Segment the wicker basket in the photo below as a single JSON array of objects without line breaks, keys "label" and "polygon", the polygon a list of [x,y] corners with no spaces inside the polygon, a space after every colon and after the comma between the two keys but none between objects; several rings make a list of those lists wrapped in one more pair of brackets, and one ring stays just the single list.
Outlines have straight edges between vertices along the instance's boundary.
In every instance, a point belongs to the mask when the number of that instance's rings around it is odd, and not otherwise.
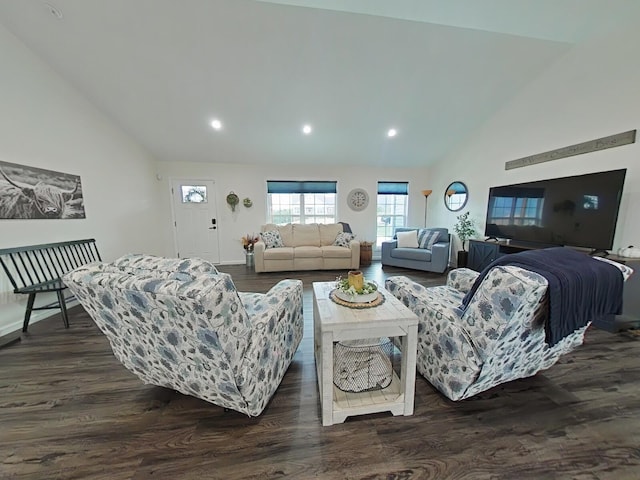
[{"label": "wicker basket", "polygon": [[393,377],[393,357],[394,347],[392,341],[387,337],[337,342],[334,346],[334,384],[341,390],[347,392],[362,392],[383,389],[390,385]]}]

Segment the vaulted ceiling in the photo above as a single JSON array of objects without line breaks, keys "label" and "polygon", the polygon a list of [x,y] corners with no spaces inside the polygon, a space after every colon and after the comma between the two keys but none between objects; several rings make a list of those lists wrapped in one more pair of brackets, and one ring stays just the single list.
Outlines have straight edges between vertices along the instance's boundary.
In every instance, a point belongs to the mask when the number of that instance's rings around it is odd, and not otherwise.
[{"label": "vaulted ceiling", "polygon": [[[0,22],[88,99],[159,160],[258,164],[262,163],[334,165],[423,166],[443,158],[538,75],[576,45],[640,19],[640,2],[628,0],[280,0],[0,0]],[[223,128],[214,131],[209,122],[219,118]],[[313,128],[308,136],[300,130],[305,123]],[[398,130],[395,137],[386,136],[390,127]]]}]

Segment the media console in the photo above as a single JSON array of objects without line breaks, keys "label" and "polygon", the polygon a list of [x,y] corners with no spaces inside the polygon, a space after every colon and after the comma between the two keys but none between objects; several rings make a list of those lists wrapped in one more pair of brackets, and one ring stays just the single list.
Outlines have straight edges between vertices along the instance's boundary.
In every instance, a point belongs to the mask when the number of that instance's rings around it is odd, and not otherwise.
[{"label": "media console", "polygon": [[[631,328],[640,328],[640,258],[631,258],[609,255],[605,258],[628,265],[636,271],[624,284],[623,313],[598,322],[594,322],[594,326],[601,329],[614,332]],[[469,250],[467,267],[477,271],[481,271],[492,262],[499,257],[528,250],[538,249],[542,247],[504,241],[486,240],[469,240]]]}]

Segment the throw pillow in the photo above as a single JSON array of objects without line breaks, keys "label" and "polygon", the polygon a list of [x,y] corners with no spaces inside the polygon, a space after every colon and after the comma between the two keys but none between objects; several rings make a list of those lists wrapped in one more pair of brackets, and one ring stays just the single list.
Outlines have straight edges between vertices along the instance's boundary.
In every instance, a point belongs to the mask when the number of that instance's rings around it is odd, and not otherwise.
[{"label": "throw pillow", "polygon": [[415,229],[410,231],[405,231],[397,232],[396,236],[397,238],[397,246],[400,248],[418,248],[417,232]]},{"label": "throw pillow", "polygon": [[350,247],[350,243],[355,237],[355,235],[351,233],[345,232],[340,232],[336,237],[334,242],[334,246],[346,247]]},{"label": "throw pillow", "polygon": [[439,236],[439,232],[429,229],[421,229],[418,234],[418,240],[419,248],[431,250],[432,246],[437,240]]},{"label": "throw pillow", "polygon": [[265,244],[265,248],[267,249],[271,248],[284,247],[284,244],[278,230],[273,230],[271,231],[267,231],[260,234],[262,239]]}]

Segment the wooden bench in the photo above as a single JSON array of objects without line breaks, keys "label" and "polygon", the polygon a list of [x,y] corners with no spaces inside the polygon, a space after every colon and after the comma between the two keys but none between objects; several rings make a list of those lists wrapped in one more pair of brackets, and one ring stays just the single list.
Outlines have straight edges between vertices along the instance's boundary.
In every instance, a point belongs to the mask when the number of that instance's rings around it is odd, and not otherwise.
[{"label": "wooden bench", "polygon": [[[79,240],[20,247],[0,249],[0,262],[12,285],[16,294],[29,294],[22,331],[27,331],[32,311],[60,308],[65,328],[69,327],[66,305],[66,301],[70,298],[65,298],[64,291],[66,287],[61,279],[64,274],[78,267],[101,259],[94,239]],[[57,301],[41,307],[33,307],[37,293],[56,292],[57,296]]]}]

